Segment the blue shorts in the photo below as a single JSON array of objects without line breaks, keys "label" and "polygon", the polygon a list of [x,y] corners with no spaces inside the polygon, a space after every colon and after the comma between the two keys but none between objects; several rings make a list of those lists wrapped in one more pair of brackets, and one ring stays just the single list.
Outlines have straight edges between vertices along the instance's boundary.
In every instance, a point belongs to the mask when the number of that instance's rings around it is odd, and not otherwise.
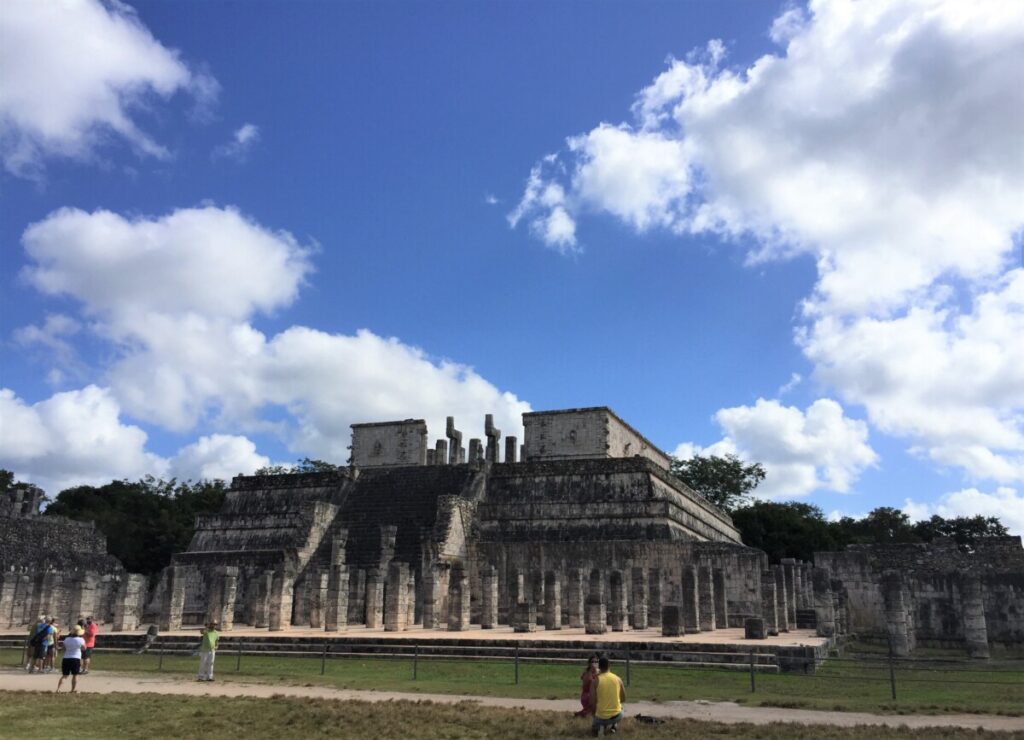
[{"label": "blue shorts", "polygon": [[616,724],[624,718],[624,714],[621,710],[618,714],[610,718],[604,719],[599,718],[595,715],[592,721],[592,727],[597,728],[604,727],[608,727]]}]

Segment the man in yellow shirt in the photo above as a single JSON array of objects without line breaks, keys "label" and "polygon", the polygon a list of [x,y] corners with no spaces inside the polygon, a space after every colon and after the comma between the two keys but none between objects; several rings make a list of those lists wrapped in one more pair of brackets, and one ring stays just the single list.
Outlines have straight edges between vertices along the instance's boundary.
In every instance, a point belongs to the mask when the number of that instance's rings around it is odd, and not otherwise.
[{"label": "man in yellow shirt", "polygon": [[601,657],[598,664],[599,673],[594,682],[591,694],[591,704],[593,711],[592,735],[596,737],[604,734],[606,728],[610,734],[617,732],[617,723],[623,719],[622,703],[626,698],[626,693],[622,680],[609,669],[610,664],[607,657]]}]

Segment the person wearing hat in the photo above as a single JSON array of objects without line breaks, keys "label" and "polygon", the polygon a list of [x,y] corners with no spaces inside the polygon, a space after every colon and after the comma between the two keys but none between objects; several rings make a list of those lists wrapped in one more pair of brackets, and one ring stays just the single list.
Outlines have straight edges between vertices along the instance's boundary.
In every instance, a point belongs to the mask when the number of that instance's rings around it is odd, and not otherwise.
[{"label": "person wearing hat", "polygon": [[196,681],[214,681],[213,674],[215,655],[219,638],[219,634],[217,630],[218,623],[215,621],[211,621],[201,631],[202,638],[199,650],[199,667]]},{"label": "person wearing hat", "polygon": [[61,676],[55,692],[59,693],[65,679],[68,675],[72,675],[71,684],[71,693],[75,693],[77,689],[77,679],[81,671],[82,651],[85,645],[82,628],[76,625],[73,629],[71,635],[64,638],[63,643],[64,654],[61,666]]}]

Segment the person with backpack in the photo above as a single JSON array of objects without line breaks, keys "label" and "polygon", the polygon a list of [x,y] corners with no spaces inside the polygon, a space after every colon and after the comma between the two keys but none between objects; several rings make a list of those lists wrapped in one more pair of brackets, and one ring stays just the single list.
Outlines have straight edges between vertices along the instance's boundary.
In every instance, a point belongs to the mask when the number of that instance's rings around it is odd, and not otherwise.
[{"label": "person with backpack", "polygon": [[57,649],[57,645],[62,636],[59,627],[59,621],[55,618],[51,617],[48,621],[51,627],[51,629],[47,637],[47,647],[46,658],[44,662],[44,673],[52,673],[55,669],[55,660]]},{"label": "person with backpack", "polygon": [[43,623],[45,622],[45,616],[40,615],[34,623],[30,623],[26,639],[24,645],[23,656],[25,665],[23,669],[27,672],[31,672],[35,663],[35,647],[33,639]]},{"label": "person with backpack", "polygon": [[53,631],[52,627],[44,616],[40,616],[40,621],[36,626],[33,634],[29,641],[30,655],[29,673],[43,672],[44,662],[47,656],[48,638]]}]

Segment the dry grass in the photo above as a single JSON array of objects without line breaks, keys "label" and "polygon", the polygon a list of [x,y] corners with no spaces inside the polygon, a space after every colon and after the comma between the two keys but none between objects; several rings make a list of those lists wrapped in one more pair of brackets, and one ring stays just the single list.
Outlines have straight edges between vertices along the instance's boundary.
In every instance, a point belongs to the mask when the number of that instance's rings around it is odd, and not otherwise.
[{"label": "dry grass", "polygon": [[[0,737],[27,740],[58,737],[93,738],[244,738],[251,740],[312,737],[461,739],[480,738],[588,738],[588,723],[561,714],[482,707],[469,701],[454,705],[401,701],[380,703],[275,697],[270,699],[173,696],[150,694],[121,694],[45,697],[29,692],[0,692]],[[674,719],[653,727],[627,719],[617,737],[641,738],[721,737],[736,738],[872,738],[884,737],[941,738],[988,734],[981,732],[937,729],[912,731],[903,729],[808,727],[789,724],[755,725],[731,725]]]}]

